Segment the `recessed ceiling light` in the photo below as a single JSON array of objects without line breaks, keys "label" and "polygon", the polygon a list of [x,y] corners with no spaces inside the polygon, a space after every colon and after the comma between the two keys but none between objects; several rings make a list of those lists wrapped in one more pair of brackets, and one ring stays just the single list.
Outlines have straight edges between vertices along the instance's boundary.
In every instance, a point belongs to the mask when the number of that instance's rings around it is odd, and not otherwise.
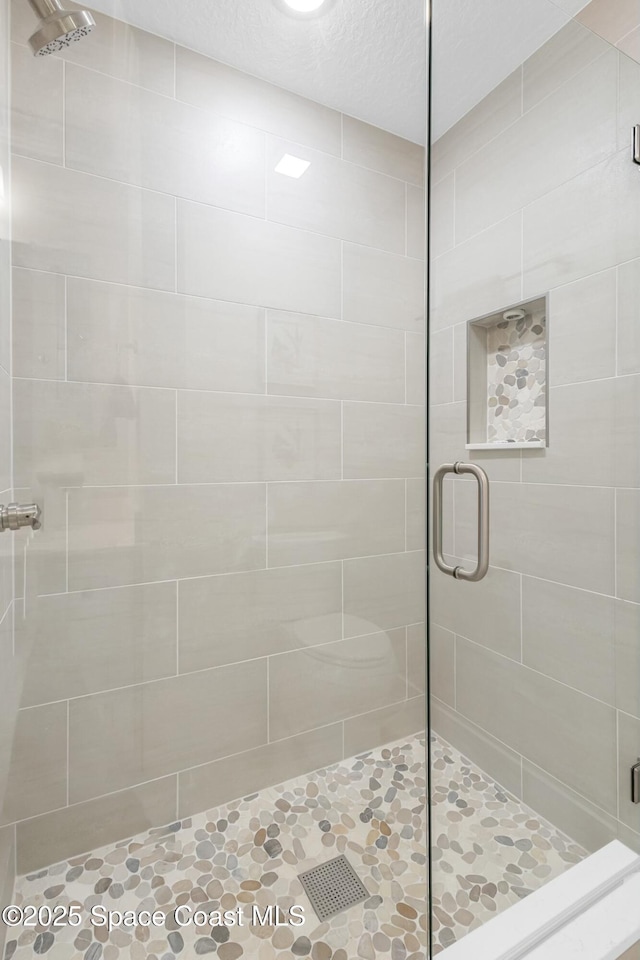
[{"label": "recessed ceiling light", "polygon": [[310,13],[319,9],[326,0],[284,0],[285,5],[295,12],[302,13]]},{"label": "recessed ceiling light", "polygon": [[310,165],[310,161],[287,154],[285,154],[276,166],[274,171],[280,174],[294,178],[300,178],[306,172]]}]

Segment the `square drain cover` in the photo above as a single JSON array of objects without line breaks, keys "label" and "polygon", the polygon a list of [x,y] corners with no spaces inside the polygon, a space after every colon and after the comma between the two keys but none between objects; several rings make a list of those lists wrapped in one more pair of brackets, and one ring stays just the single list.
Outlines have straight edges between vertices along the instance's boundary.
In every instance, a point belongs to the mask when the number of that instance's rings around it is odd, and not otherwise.
[{"label": "square drain cover", "polygon": [[369,898],[368,891],[345,856],[341,855],[299,875],[300,880],[314,910],[321,922]]}]

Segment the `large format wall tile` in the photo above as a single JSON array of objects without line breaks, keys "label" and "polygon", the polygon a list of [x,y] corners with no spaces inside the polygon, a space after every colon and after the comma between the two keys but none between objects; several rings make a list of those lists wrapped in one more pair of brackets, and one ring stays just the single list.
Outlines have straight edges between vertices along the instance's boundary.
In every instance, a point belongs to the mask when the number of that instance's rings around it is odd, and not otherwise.
[{"label": "large format wall tile", "polygon": [[616,603],[614,598],[524,576],[522,597],[523,649],[523,661],[526,665],[600,700],[616,706],[616,639],[615,635]]},{"label": "large format wall tile", "polygon": [[344,753],[346,758],[369,750],[382,743],[387,743],[424,730],[426,726],[426,709],[424,696],[419,696],[345,720],[344,725]]},{"label": "large format wall tile", "polygon": [[604,38],[610,43],[615,44],[640,25],[640,12],[634,0],[591,0],[577,16],[577,20]]},{"label": "large format wall tile", "polygon": [[174,675],[176,671],[177,590],[173,582],[40,597],[34,601],[26,619],[19,619],[16,624],[16,644],[27,663],[22,694],[22,705],[27,706],[61,700]]},{"label": "large format wall tile", "polygon": [[[455,180],[456,240],[461,242],[501,220],[601,161],[617,149],[617,53],[610,51],[523,115],[521,119],[458,167]],[[584,129],[589,128],[590,136],[585,143]],[[525,164],[528,172],[524,177],[522,171]]]},{"label": "large format wall tile", "polygon": [[14,263],[19,266],[104,280],[167,289],[174,289],[175,271],[174,200],[162,195],[52,165],[15,157],[12,168],[12,190],[14,214]]},{"label": "large format wall tile", "polygon": [[618,267],[618,309],[617,332],[617,351],[618,375],[640,373],[640,260],[634,260]]},{"label": "large format wall tile", "polygon": [[410,553],[401,553],[377,557],[368,557],[344,561],[344,591],[345,635],[356,636],[376,629],[385,630],[402,625],[418,623],[424,621],[425,597],[425,556],[422,550]]},{"label": "large format wall tile", "polygon": [[640,645],[637,640],[640,635],[640,604],[617,601],[615,607],[616,679],[616,702],[619,709],[633,716],[640,718]]},{"label": "large format wall tile", "polygon": [[616,740],[616,715],[614,709],[510,660],[458,637],[456,645],[457,706],[462,713],[495,737],[502,738],[512,749],[614,815],[617,801],[615,744]]},{"label": "large format wall tile", "polygon": [[46,815],[23,821],[17,825],[17,873],[26,874],[62,860],[139,833],[152,827],[172,822],[176,816],[176,776],[171,776],[82,803],[69,806]]},{"label": "large format wall tile", "polygon": [[[174,44],[167,40],[96,11],[91,10],[97,25],[88,43],[73,43],[58,54],[63,59],[167,95],[174,96]],[[26,44],[35,27],[35,21],[31,9],[20,0],[12,0],[11,19],[12,39],[20,44]],[[38,70],[39,61],[33,65]]]},{"label": "large format wall tile", "polygon": [[629,490],[616,491],[616,568],[617,574],[616,585],[618,597],[640,604],[640,558],[638,552],[638,540],[637,533],[640,522],[640,490]]},{"label": "large format wall tile", "polygon": [[222,115],[282,137],[340,156],[341,148],[341,115],[335,111],[206,57],[179,46],[176,49],[176,87],[178,99],[212,110]]},{"label": "large format wall tile", "polygon": [[325,397],[349,400],[384,401],[402,403],[405,397],[405,373],[403,331],[379,328],[369,325],[270,311],[267,318],[268,327],[267,346],[268,393],[302,397]]},{"label": "large format wall tile", "polygon": [[[616,306],[617,294],[616,271],[612,269],[552,290],[550,301],[549,352],[552,359],[549,369],[550,385],[555,385],[616,376]],[[619,360],[624,363],[626,359],[622,355]]]},{"label": "large format wall tile", "polygon": [[13,733],[11,763],[0,816],[0,822],[4,824],[34,816],[64,806],[67,801],[67,704],[63,702],[19,711]]},{"label": "large format wall tile", "polygon": [[14,153],[40,160],[61,164],[63,160],[63,63],[57,57],[46,57],[35,63],[31,49],[17,44],[11,44],[12,85],[11,98],[11,148]]},{"label": "large format wall tile", "polygon": [[340,641],[271,658],[269,667],[270,735],[272,739],[278,739],[366,712],[406,699],[406,650],[405,633],[403,629]]},{"label": "large format wall tile", "polygon": [[14,439],[15,481],[18,486],[51,485],[73,486],[119,483],[166,483],[175,481],[175,394],[171,391],[53,381],[19,380],[14,383]]},{"label": "large format wall tile", "polygon": [[184,293],[332,317],[340,317],[340,241],[286,226],[184,201],[178,201],[178,291]]},{"label": "large format wall tile", "polygon": [[254,393],[264,393],[264,311],[256,307],[71,278],[67,281],[68,369],[70,379],[112,383]]},{"label": "large format wall tile", "polygon": [[76,699],[70,702],[69,727],[69,801],[77,803],[258,746],[266,741],[267,661],[262,659]]},{"label": "large format wall tile", "polygon": [[513,659],[520,660],[520,576],[516,573],[492,567],[484,580],[478,583],[467,583],[456,580],[434,568],[431,573],[431,600],[430,613],[433,623]]},{"label": "large format wall tile", "polygon": [[421,146],[410,142],[379,128],[345,115],[343,119],[343,158],[347,160],[420,186],[424,183],[425,149]]},{"label": "large format wall tile", "polygon": [[344,476],[351,478],[378,477],[420,477],[424,475],[425,466],[423,426],[424,412],[420,406],[407,406],[373,403],[344,403]]},{"label": "large format wall tile", "polygon": [[339,404],[332,401],[291,399],[278,397],[240,396],[194,392],[181,392],[178,399],[178,479],[184,483],[198,483],[230,481],[337,479],[341,472],[341,413]]},{"label": "large format wall tile", "polygon": [[[575,21],[571,20],[553,36],[523,64],[523,109],[527,111],[555,91],[600,56],[610,50],[610,46],[590,30]],[[565,90],[559,95],[563,100],[566,95]]]},{"label": "large format wall tile", "polygon": [[416,259],[410,259],[356,244],[343,243],[343,282],[344,286],[343,319],[361,323],[392,327],[415,332],[424,331],[425,293],[424,263]]},{"label": "large format wall tile", "polygon": [[455,708],[455,658],[455,650],[456,638],[454,634],[438,626],[432,624],[429,633],[430,690],[432,696]]},{"label": "large format wall tile", "polygon": [[265,216],[265,135],[248,126],[92,71],[70,65],[66,68],[65,95],[66,166],[177,196],[258,216]]},{"label": "large format wall tile", "polygon": [[72,490],[69,495],[69,587],[73,590],[138,583],[261,568],[265,566],[265,489],[263,484],[95,488]]},{"label": "large format wall tile", "polygon": [[268,558],[271,566],[309,563],[353,557],[391,553],[405,549],[405,490],[403,481],[391,479],[295,484],[273,484],[268,487]]},{"label": "large format wall tile", "polygon": [[[278,222],[401,254],[405,253],[406,236],[405,217],[405,184],[401,181],[290,142],[270,138],[267,157],[267,207],[269,219]],[[277,166],[284,155],[293,155],[308,162],[310,166],[300,178],[293,178],[276,171]]]},{"label": "large format wall tile", "polygon": [[13,376],[18,377],[33,377],[45,379],[65,379],[65,278],[56,274],[14,268],[12,273],[13,339]]},{"label": "large format wall tile", "polygon": [[340,639],[342,634],[342,576],[340,563],[322,563],[180,581],[179,587],[180,621],[179,644],[179,670],[183,673],[285,652],[309,645],[319,644]]},{"label": "large format wall tile", "polygon": [[182,818],[269,786],[284,782],[290,779],[337,762],[342,758],[342,723],[338,723],[265,745],[237,756],[226,758],[179,773],[179,805],[178,816]]},{"label": "large format wall tile", "polygon": [[640,719],[631,717],[623,713],[618,713],[618,761],[620,802],[619,819],[636,833],[640,833],[640,807],[632,802],[630,787],[630,770],[640,759]]}]

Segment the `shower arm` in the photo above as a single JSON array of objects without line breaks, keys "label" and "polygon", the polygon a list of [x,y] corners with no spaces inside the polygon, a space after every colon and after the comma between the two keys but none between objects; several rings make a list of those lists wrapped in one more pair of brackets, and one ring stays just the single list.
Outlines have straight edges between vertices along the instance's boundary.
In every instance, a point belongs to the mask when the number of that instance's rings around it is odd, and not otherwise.
[{"label": "shower arm", "polygon": [[37,17],[42,20],[47,18],[55,14],[59,14],[63,9],[60,0],[28,0],[28,1]]}]

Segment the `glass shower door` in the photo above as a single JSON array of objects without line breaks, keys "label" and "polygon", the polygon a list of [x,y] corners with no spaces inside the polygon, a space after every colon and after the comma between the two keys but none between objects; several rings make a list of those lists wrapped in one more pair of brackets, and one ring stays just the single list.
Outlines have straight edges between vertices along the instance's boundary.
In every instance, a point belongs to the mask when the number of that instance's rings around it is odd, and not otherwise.
[{"label": "glass shower door", "polygon": [[[442,54],[452,29],[444,0],[434,0],[431,187],[429,456],[435,527],[430,579],[432,941],[435,955],[615,839],[640,851],[640,806],[633,802],[630,775],[640,756],[640,604],[638,565],[640,372],[638,294],[640,283],[640,171],[632,155],[632,129],[640,120],[640,66],[634,41],[640,27],[640,12],[618,1],[538,6],[515,23],[509,44],[498,31],[499,5],[486,0],[471,15],[456,22],[458,62],[448,62]],[[473,577],[489,547],[487,576]],[[470,469],[489,485],[482,497]]]}]

